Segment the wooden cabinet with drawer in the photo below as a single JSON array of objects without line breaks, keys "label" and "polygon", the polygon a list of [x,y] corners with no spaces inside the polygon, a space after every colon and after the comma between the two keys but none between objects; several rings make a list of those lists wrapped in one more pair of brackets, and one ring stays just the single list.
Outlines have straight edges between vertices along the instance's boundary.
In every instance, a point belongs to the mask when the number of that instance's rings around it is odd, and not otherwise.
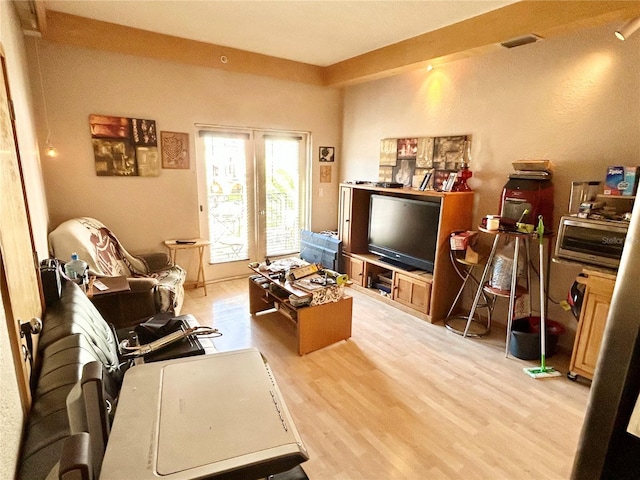
[{"label": "wooden cabinet with drawer", "polygon": [[579,322],[577,329],[569,370],[569,378],[575,379],[578,375],[592,380],[599,355],[616,278],[614,274],[585,269],[583,273],[587,275],[585,281],[586,285]]}]

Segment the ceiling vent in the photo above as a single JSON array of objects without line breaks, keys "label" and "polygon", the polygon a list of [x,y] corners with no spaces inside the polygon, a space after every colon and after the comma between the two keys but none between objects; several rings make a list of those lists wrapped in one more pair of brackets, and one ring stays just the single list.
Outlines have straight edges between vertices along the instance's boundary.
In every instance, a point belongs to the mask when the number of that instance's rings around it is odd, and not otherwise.
[{"label": "ceiling vent", "polygon": [[542,38],[534,34],[527,35],[511,39],[501,43],[502,46],[506,48],[513,48],[524,45],[536,42]]}]

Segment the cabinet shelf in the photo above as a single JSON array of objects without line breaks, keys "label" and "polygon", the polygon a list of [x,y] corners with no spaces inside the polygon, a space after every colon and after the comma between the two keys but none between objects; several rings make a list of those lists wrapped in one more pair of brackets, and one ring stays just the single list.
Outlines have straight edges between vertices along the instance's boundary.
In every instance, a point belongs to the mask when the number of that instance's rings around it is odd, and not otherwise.
[{"label": "cabinet shelf", "polygon": [[606,199],[625,200],[631,201],[635,200],[636,196],[635,195],[631,196],[618,195],[602,194],[598,194],[597,193],[596,198]]}]

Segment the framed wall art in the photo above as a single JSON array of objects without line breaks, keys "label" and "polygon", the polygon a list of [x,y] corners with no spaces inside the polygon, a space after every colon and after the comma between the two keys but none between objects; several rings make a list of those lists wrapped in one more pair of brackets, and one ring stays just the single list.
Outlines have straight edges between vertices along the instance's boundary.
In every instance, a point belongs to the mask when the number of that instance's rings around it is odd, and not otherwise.
[{"label": "framed wall art", "polygon": [[332,171],[332,169],[330,165],[324,165],[320,166],[320,179],[319,183],[331,183]]},{"label": "framed wall art", "polygon": [[162,168],[167,169],[190,169],[189,141],[189,137],[188,133],[171,132],[163,131],[160,134],[160,140],[162,160]]},{"label": "framed wall art", "polygon": [[335,148],[333,147],[326,147],[321,146],[320,148],[319,146],[319,161],[322,162],[334,162],[335,158]]}]

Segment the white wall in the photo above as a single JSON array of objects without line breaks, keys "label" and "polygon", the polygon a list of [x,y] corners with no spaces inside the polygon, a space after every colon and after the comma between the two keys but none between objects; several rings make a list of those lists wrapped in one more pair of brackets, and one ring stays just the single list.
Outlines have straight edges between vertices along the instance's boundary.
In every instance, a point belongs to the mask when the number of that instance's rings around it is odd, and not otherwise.
[{"label": "white wall", "polygon": [[[161,240],[198,236],[199,222],[194,127],[195,123],[311,131],[312,135],[313,191],[311,228],[317,230],[337,228],[337,171],[341,150],[337,147],[332,184],[319,183],[318,145],[341,145],[341,90],[165,62],[144,58],[57,45],[40,40],[40,54],[52,142],[58,148],[59,158],[42,162],[52,227],[69,218],[83,215],[96,217],[112,229],[132,253],[162,249]],[[96,177],[88,120],[90,113],[154,119],[158,130],[190,133],[191,170],[161,170],[160,177]],[[208,280],[216,277],[216,268],[207,273]],[[29,46],[30,57],[34,66],[34,48]],[[196,268],[185,264],[194,278]],[[40,94],[34,88],[34,98]]]},{"label": "white wall", "polygon": [[[342,180],[377,179],[380,138],[392,137],[431,136],[469,134],[473,136],[470,186],[477,192],[475,218],[476,226],[483,215],[499,213],[500,195],[513,161],[520,159],[550,159],[555,165],[555,224],[568,207],[571,180],[604,180],[607,165],[640,165],[640,34],[623,43],[614,38],[613,32],[618,25],[610,25],[576,34],[447,64],[430,72],[419,71],[348,88],[345,93]],[[556,300],[565,299],[573,278],[581,269],[553,264],[551,268],[551,297]],[[564,322],[574,331],[576,323],[571,314],[551,304],[549,318]],[[572,336],[566,336],[562,343],[570,347]]]}]

